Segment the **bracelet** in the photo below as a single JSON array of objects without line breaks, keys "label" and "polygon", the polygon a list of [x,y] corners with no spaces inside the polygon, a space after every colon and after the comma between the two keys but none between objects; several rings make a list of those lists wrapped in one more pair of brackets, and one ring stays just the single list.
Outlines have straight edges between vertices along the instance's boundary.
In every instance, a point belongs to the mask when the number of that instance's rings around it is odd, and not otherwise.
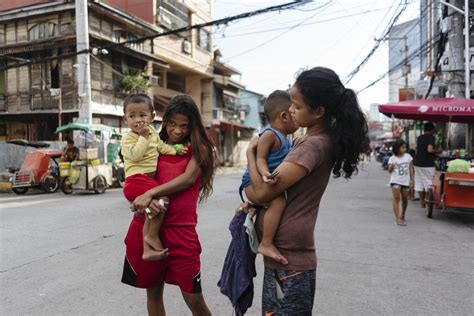
[{"label": "bracelet", "polygon": [[174,147],[177,153],[181,153],[183,150],[183,145],[181,144],[175,144]]}]

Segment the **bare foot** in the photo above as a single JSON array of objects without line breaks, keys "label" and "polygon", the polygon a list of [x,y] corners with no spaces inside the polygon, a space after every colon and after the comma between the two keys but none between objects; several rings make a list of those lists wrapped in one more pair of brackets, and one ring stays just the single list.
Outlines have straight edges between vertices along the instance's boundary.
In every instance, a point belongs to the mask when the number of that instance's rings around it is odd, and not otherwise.
[{"label": "bare foot", "polygon": [[153,236],[149,234],[148,233],[145,237],[144,235],[144,241],[154,250],[159,251],[163,250],[163,245],[159,237],[160,236]]},{"label": "bare foot", "polygon": [[396,222],[397,225],[402,226],[406,226],[405,220],[401,219],[398,219]]},{"label": "bare foot", "polygon": [[142,259],[145,261],[155,261],[162,260],[168,257],[169,254],[169,250],[167,249],[155,250],[151,249],[147,249],[143,251]]},{"label": "bare foot", "polygon": [[274,260],[283,264],[286,265],[288,264],[288,261],[273,244],[267,245],[263,245],[261,242],[258,248],[258,252],[260,253],[264,256],[274,259]]}]

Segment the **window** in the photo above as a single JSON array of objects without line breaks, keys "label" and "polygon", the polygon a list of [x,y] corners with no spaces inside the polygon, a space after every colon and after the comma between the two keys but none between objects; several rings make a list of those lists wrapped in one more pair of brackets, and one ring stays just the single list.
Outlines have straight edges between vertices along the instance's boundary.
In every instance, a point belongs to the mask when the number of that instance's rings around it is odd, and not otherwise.
[{"label": "window", "polygon": [[[185,27],[189,25],[189,11],[187,7],[183,4],[176,1],[166,0],[157,0],[157,23],[163,26],[168,29],[172,30],[181,28]],[[179,35],[185,38],[189,38],[189,32],[184,32]]]},{"label": "window", "polygon": [[[113,34],[114,41],[118,42],[119,43],[127,41],[132,40],[138,39],[138,37],[128,32],[121,30],[115,30]],[[143,51],[144,49],[144,43],[143,41],[141,42],[133,42],[125,45],[136,50]]]},{"label": "window", "polygon": [[199,29],[198,32],[198,37],[197,42],[198,46],[209,51],[211,51],[211,41],[210,32],[204,29]]},{"label": "window", "polygon": [[5,44],[6,40],[5,42],[5,25],[0,25],[0,45],[3,44]]},{"label": "window", "polygon": [[59,89],[60,87],[60,81],[59,64],[58,60],[52,60],[50,64],[50,68],[51,88],[54,89]]},{"label": "window", "polygon": [[[6,70],[0,70],[0,99],[6,92]],[[2,68],[6,67],[7,64],[6,59],[0,59],[0,68]]]},{"label": "window", "polygon": [[29,29],[28,34],[29,40],[36,40],[53,37],[57,35],[57,24],[50,22],[43,22],[45,23],[40,23],[35,25]]},{"label": "window", "polygon": [[168,72],[167,75],[167,88],[170,89],[181,92],[185,93],[185,77],[179,74],[175,73]]}]

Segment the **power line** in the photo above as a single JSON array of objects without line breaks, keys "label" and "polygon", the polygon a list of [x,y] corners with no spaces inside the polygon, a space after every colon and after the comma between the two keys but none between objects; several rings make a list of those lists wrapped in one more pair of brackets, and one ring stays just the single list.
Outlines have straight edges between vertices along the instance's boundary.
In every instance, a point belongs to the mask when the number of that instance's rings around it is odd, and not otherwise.
[{"label": "power line", "polygon": [[[327,22],[335,21],[337,20],[355,16],[369,14],[367,13],[377,12],[386,9],[386,7],[382,8],[376,9],[371,10],[363,11],[331,18],[330,18],[322,20],[313,21],[315,22],[304,23],[299,26],[300,27],[317,24]],[[243,33],[239,33],[230,35],[226,35],[225,38],[229,38],[236,37],[258,34],[272,32],[280,30],[290,29],[291,28],[295,26],[287,26],[285,27],[281,27],[270,29],[265,29],[258,31],[249,32]]]},{"label": "power line", "polygon": [[[306,19],[297,24],[293,26],[289,29],[279,34],[260,44],[252,48],[246,50],[242,52],[230,57],[225,59],[226,60],[222,62],[227,62],[234,58],[238,57],[255,50],[273,41],[287,33],[294,29],[295,29],[300,26],[305,22],[311,19],[320,13],[321,12],[317,12]],[[319,7],[319,9],[323,9],[328,7],[328,6],[332,4],[332,1],[330,1]]]},{"label": "power line", "polygon": [[422,46],[415,51],[411,53],[409,57],[405,60],[405,59],[393,67],[388,70],[388,71],[381,75],[375,80],[363,88],[357,91],[358,94],[373,86],[383,79],[388,75],[399,68],[407,62],[408,62],[414,59],[418,54],[427,52],[428,51],[438,44],[441,39],[441,38],[438,39],[430,44],[430,40],[426,41]]},{"label": "power line", "polygon": [[[222,24],[226,25],[231,22],[271,12],[292,9],[307,3],[307,0],[299,0],[279,5],[268,7],[261,9],[247,12],[232,16],[198,24],[188,26],[164,32],[129,40],[123,42],[110,44],[97,48],[100,49],[109,49],[129,44],[142,42],[160,37],[172,35],[190,31],[194,29],[199,29],[210,26],[222,25]],[[33,59],[12,65],[8,65],[4,67],[0,67],[0,71],[1,71],[13,68],[17,68],[32,64],[46,62],[52,60],[58,60],[76,56],[80,54],[84,54],[91,53],[93,49],[89,48],[76,52],[72,52],[54,56]]]},{"label": "power line", "polygon": [[[369,60],[375,53],[381,45],[382,41],[376,41],[375,45],[374,46],[366,57],[347,75],[345,79],[345,84],[349,83],[354,77],[362,68]],[[406,9],[409,6],[405,2],[399,12],[395,12],[395,13],[389,24],[387,26],[382,34],[381,39],[384,40],[390,32],[395,24]]]}]

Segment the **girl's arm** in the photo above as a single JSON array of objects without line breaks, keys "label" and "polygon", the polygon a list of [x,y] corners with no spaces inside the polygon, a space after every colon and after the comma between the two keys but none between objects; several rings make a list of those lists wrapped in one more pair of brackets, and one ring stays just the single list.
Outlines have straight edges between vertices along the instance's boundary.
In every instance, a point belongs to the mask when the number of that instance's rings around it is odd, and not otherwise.
[{"label": "girl's arm", "polygon": [[170,181],[149,190],[143,194],[137,197],[133,202],[130,207],[131,210],[141,213],[148,207],[153,198],[157,198],[180,192],[188,188],[194,184],[201,173],[201,170],[194,156],[190,160],[188,164],[184,173],[178,176]]},{"label": "girl's arm", "polygon": [[388,172],[391,173],[393,172],[396,166],[395,164],[391,163],[389,163],[388,166]]},{"label": "girl's arm", "polygon": [[413,186],[414,184],[414,168],[413,161],[410,161],[410,186]]},{"label": "girl's arm", "polygon": [[247,151],[248,167],[251,183],[253,189],[255,194],[254,198],[256,203],[261,204],[269,202],[297,182],[307,175],[308,171],[306,168],[297,164],[289,162],[284,162],[279,165],[277,169],[279,173],[278,178],[278,182],[275,184],[264,182],[257,169],[255,148],[256,146],[256,141],[252,140]]}]

